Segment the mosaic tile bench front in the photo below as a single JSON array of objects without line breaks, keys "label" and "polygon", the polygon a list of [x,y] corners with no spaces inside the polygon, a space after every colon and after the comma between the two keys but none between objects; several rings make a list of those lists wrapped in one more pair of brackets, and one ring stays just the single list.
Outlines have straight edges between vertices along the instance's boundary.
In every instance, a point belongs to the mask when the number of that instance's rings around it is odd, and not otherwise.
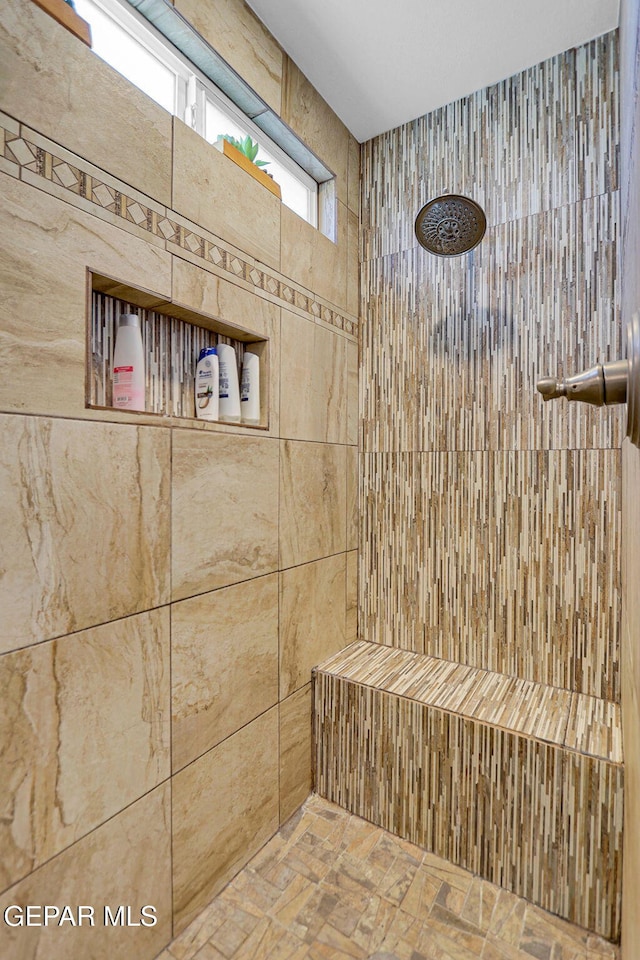
[{"label": "mosaic tile bench front", "polygon": [[578,693],[360,640],[331,658],[314,671],[315,789],[324,798],[556,914],[614,941],[619,938],[623,783],[620,705]]}]

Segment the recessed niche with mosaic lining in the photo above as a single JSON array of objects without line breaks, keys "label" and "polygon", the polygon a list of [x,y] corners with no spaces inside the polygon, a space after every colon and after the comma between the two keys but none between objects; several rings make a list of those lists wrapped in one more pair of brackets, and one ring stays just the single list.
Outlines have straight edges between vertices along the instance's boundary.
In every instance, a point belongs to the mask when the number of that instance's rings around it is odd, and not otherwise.
[{"label": "recessed niche with mosaic lining", "polygon": [[[268,340],[221,320],[191,311],[144,290],[89,272],[88,343],[87,407],[102,409],[112,409],[112,369],[118,319],[122,313],[136,313],[140,318],[146,372],[145,413],[166,417],[195,418],[194,382],[197,360],[202,348],[224,343],[234,346],[240,373],[245,349],[249,347],[260,359],[261,420],[257,429],[268,429]],[[244,427],[256,429],[256,425],[235,424]]]}]

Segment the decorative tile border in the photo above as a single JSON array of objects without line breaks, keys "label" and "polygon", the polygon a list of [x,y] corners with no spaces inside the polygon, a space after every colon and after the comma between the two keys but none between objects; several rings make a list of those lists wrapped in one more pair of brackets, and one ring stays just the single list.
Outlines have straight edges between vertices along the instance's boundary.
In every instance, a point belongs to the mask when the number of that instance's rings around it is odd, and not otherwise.
[{"label": "decorative tile border", "polygon": [[[621,855],[624,766],[473,717],[474,709],[482,710],[482,697],[472,709],[458,713],[387,690],[384,676],[371,685],[341,674],[355,671],[354,660],[341,671],[335,662],[317,669],[314,680],[314,703],[316,792],[346,809],[567,919],[614,941],[619,938],[621,893]],[[403,677],[396,663],[390,686],[420,680],[429,659],[420,656]],[[430,696],[459,697],[453,681],[435,681]],[[581,705],[593,722],[599,719],[585,699]],[[520,722],[526,719],[525,701]]]},{"label": "decorative tile border", "polygon": [[47,190],[48,185],[63,190],[68,202],[83,201],[83,210],[89,203],[91,212],[98,216],[107,212],[164,244],[174,244],[193,257],[215,267],[233,281],[241,281],[257,294],[335,328],[357,340],[359,332],[358,320],[339,311],[304,288],[262,264],[248,258],[235,248],[210,234],[173,211],[161,207],[128,186],[101,172],[81,158],[21,125],[18,132],[16,122],[0,113],[0,148],[4,148],[0,160],[15,170],[15,175],[28,182]]}]

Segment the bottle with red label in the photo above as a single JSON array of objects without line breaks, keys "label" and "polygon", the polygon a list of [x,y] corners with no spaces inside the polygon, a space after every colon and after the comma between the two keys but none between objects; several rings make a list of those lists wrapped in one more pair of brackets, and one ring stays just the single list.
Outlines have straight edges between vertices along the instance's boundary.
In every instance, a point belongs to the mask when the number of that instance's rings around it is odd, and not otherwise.
[{"label": "bottle with red label", "polygon": [[113,407],[119,409],[145,411],[145,363],[139,315],[128,313],[120,316],[116,338],[113,366]]}]

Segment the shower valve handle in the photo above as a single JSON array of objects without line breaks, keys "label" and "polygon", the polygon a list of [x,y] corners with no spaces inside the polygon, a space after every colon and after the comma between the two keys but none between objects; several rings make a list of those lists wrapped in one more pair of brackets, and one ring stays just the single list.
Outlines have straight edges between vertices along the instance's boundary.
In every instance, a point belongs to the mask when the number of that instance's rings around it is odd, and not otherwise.
[{"label": "shower valve handle", "polygon": [[545,401],[565,396],[568,400],[577,400],[598,406],[625,403],[627,399],[627,391],[629,372],[629,364],[627,360],[618,360],[595,366],[574,376],[561,380],[550,377],[541,378],[536,386]]},{"label": "shower valve handle", "polygon": [[627,403],[627,435],[633,444],[640,447],[640,311],[633,314],[627,323],[627,359],[598,364],[585,371],[564,379],[545,377],[537,381],[537,389],[546,401],[565,396],[567,400],[578,400],[597,406]]}]

